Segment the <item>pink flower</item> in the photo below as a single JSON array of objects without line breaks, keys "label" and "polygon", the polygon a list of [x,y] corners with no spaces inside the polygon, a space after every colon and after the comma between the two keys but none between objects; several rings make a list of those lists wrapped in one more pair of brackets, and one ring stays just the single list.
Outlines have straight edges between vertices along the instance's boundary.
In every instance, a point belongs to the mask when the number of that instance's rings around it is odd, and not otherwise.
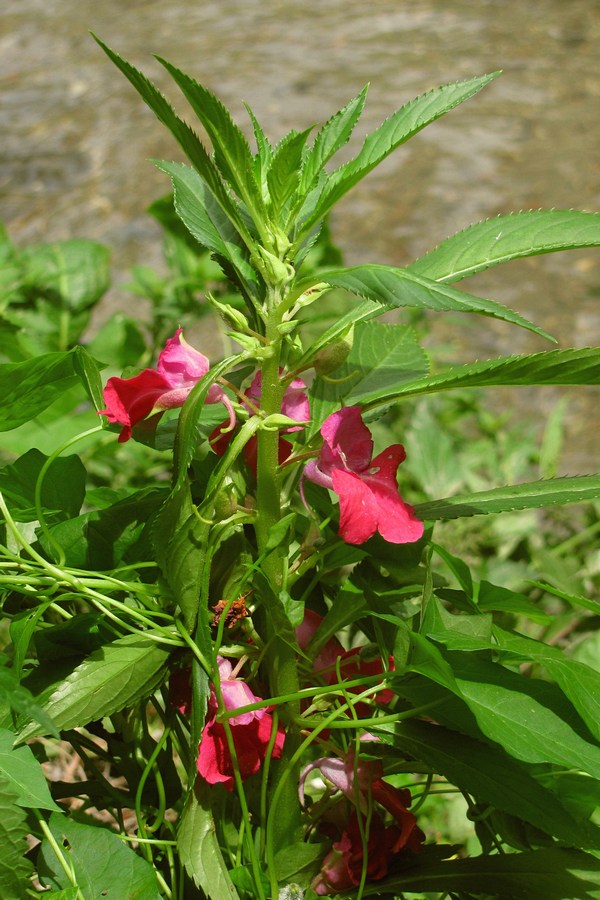
[{"label": "pink flower", "polygon": [[[209,370],[209,362],[207,358],[188,344],[182,337],[182,329],[178,329],[173,337],[168,340],[159,357],[156,369],[146,369],[138,375],[128,379],[113,377],[109,379],[104,390],[104,400],[107,407],[99,413],[107,415],[109,422],[123,425],[118,441],[123,442],[130,439],[133,427],[153,413],[182,406],[192,389]],[[212,384],[205,399],[207,403],[222,402],[230,412],[230,422],[234,421],[234,412],[230,400],[219,386]]]},{"label": "pink flower", "polygon": [[319,458],[306,465],[304,475],[312,481],[336,492],[340,500],[340,520],[339,533],[349,544],[362,544],[378,531],[385,540],[392,543],[407,543],[419,540],[423,533],[423,524],[415,517],[413,508],[404,502],[399,495],[396,478],[397,469],[405,457],[404,448],[399,444],[392,445],[373,459],[373,442],[370,432],[363,422],[360,407],[345,407],[328,417],[320,428],[324,441]]},{"label": "pink flower", "polygon": [[[248,711],[228,719],[234,744],[239,772],[243,780],[258,772],[265,757],[272,734],[273,719],[267,707],[256,710]],[[213,688],[208,705],[208,717],[201,736],[197,765],[198,773],[210,784],[223,783],[227,790],[233,791],[235,781],[233,764],[229,750],[225,726],[217,720],[218,702]],[[261,701],[243,680],[232,676],[231,662],[218,656],[220,687],[225,709],[229,711]],[[271,757],[280,758],[286,736],[282,730],[278,728]]]},{"label": "pink flower", "polygon": [[[322,864],[320,872],[311,887],[320,895],[346,890],[359,884],[362,874],[364,849],[360,834],[358,816],[363,815],[363,827],[367,834],[367,877],[372,880],[384,878],[395,855],[406,849],[418,854],[425,836],[416,823],[416,818],[407,808],[411,803],[410,791],[396,788],[383,781],[381,762],[356,762],[351,752],[344,758],[333,757],[317,759],[303,769],[299,783],[300,800],[304,805],[304,784],[309,773],[317,768],[330,787],[329,793],[338,792],[343,796],[339,803],[327,808],[327,820],[321,830],[331,834],[332,828],[338,837]],[[376,802],[393,817],[393,822],[386,825],[381,815],[371,807]]]}]

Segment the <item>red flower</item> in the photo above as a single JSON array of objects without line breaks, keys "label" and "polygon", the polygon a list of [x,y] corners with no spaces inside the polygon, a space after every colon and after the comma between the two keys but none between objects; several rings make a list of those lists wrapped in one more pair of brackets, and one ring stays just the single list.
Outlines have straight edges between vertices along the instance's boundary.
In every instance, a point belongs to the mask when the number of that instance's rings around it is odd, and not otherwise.
[{"label": "red flower", "polygon": [[[363,648],[356,647],[345,651],[337,638],[331,637],[312,660],[312,670],[315,675],[319,675],[326,684],[332,685],[338,683],[338,666],[340,678],[347,681],[373,675],[383,675],[385,671],[383,662],[379,654],[370,660],[364,653]],[[303,622],[295,629],[298,644],[302,652],[306,650],[323,620],[322,616],[310,609],[305,609]],[[389,704],[395,695],[391,689],[385,688],[372,697],[375,702],[382,704]],[[354,709],[359,717],[367,717],[372,713],[368,701],[355,704]],[[394,667],[393,656],[388,656],[388,668],[393,671]],[[350,693],[361,693],[362,687],[349,688]]]},{"label": "red flower", "polygon": [[349,544],[362,544],[378,531],[384,539],[392,543],[407,543],[419,540],[423,533],[423,524],[415,518],[413,508],[404,502],[399,495],[396,478],[397,469],[405,457],[404,448],[399,444],[392,445],[373,459],[373,443],[371,434],[363,422],[360,407],[345,407],[328,417],[320,428],[324,442],[319,458],[309,463],[305,469],[305,477],[337,493],[340,500],[340,520],[339,533]]},{"label": "red flower", "polygon": [[[186,343],[182,336],[182,329],[178,329],[173,337],[169,339],[159,357],[156,369],[146,369],[137,376],[127,379],[113,377],[109,379],[104,390],[105,409],[99,412],[106,415],[110,423],[119,423],[123,426],[118,441],[123,442],[129,440],[134,426],[153,413],[182,406],[193,387],[209,370],[209,361],[205,356]],[[206,398],[207,403],[222,402],[228,410],[232,422],[234,415],[233,408],[229,399],[218,385],[211,385]]]},{"label": "red flower", "polygon": [[[330,833],[332,822],[338,838],[323,861],[320,872],[311,887],[320,895],[347,890],[360,883],[363,868],[364,848],[360,832],[358,816],[363,816],[363,828],[367,835],[367,877],[372,880],[384,878],[395,855],[407,849],[418,854],[425,836],[416,823],[416,818],[408,809],[411,799],[409,790],[394,787],[383,780],[381,762],[359,762],[356,766],[354,755],[349,753],[346,758],[321,758],[306,766],[300,775],[299,788],[300,799],[304,804],[304,784],[309,773],[317,768],[326,782],[331,785],[330,792],[340,791],[344,799],[328,810],[324,831]],[[377,803],[393,817],[393,823],[386,825],[380,814],[372,808],[373,802]],[[343,812],[341,825],[338,813]]]},{"label": "red flower", "polygon": [[[236,753],[237,764],[241,776],[244,780],[259,771],[272,735],[273,719],[267,707],[242,713],[228,720]],[[208,707],[208,717],[201,736],[197,765],[198,773],[210,784],[223,783],[227,790],[232,791],[235,783],[234,768],[230,753],[225,726],[217,720],[218,703],[215,693],[212,689]],[[226,710],[234,710],[260,701],[243,680],[232,676],[231,662],[218,656],[221,693]],[[284,732],[278,728],[275,739],[272,754],[273,758],[279,758],[282,752],[285,736]]]}]

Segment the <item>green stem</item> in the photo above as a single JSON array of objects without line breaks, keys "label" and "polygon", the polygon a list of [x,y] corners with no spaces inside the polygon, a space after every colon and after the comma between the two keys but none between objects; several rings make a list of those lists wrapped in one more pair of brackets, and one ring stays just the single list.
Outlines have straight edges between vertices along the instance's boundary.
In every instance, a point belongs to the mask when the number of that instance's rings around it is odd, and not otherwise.
[{"label": "green stem", "polygon": [[[279,468],[279,434],[273,430],[261,429],[258,434],[257,479],[257,517],[255,525],[259,557],[264,555],[262,571],[274,594],[278,597],[285,583],[287,558],[277,553],[269,553],[266,549],[270,531],[279,521],[282,515],[281,498],[282,477]],[[293,842],[293,835],[298,825],[300,813],[296,790],[297,778],[289,777],[290,766],[298,770],[298,761],[291,762],[298,745],[298,735],[293,729],[287,734],[277,782],[284,789],[276,829],[273,835],[274,845],[266,850],[268,854]],[[270,687],[273,695],[298,695],[299,683],[296,653],[288,641],[284,639],[278,627],[279,616],[267,612],[265,616],[267,636]],[[280,413],[285,388],[279,376],[282,340],[277,328],[281,318],[281,299],[274,290],[267,307],[272,309],[265,333],[273,353],[262,364],[261,410],[264,417]],[[283,705],[280,711],[282,721],[293,720],[300,713],[298,701],[294,699]],[[281,783],[281,775],[288,771],[288,777]]]}]

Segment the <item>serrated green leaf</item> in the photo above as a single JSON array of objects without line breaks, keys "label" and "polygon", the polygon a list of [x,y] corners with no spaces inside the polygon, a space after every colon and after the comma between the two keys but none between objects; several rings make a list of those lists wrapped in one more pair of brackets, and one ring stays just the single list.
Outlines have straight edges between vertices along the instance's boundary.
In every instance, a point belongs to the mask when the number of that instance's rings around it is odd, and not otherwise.
[{"label": "serrated green leaf", "polygon": [[349,139],[363,109],[369,85],[366,85],[358,95],[329,119],[319,131],[311,148],[306,155],[302,168],[299,193],[302,194],[311,188],[328,161]]},{"label": "serrated green leaf", "polygon": [[550,209],[546,210],[524,211],[503,215],[474,224],[446,240],[436,248],[407,267],[410,271],[440,282],[454,282],[500,263],[519,258],[552,252],[600,245],[600,214],[583,211]]},{"label": "serrated green leaf", "polygon": [[[116,640],[95,651],[66,678],[51,695],[44,709],[61,731],[85,725],[121,710],[152,694],[164,677],[169,654],[163,645],[144,636],[133,634]],[[26,727],[19,737],[23,740],[41,733],[42,729],[35,723]]]},{"label": "serrated green leaf", "polygon": [[221,101],[209,90],[162,57],[155,57],[170,74],[188,101],[210,137],[214,150],[215,161],[223,176],[245,204],[259,230],[266,217],[266,212],[260,188],[254,178],[253,158],[247,140]]},{"label": "serrated green leaf", "polygon": [[548,506],[590,501],[600,498],[600,473],[595,475],[563,477],[501,487],[468,495],[462,495],[415,505],[415,513],[419,518],[428,520],[449,519],[478,515],[495,514],[514,510],[544,508]]},{"label": "serrated green leaf", "polygon": [[239,896],[230,878],[215,832],[215,825],[208,795],[211,788],[197,779],[196,787],[189,794],[178,825],[177,842],[180,859],[189,875],[197,886],[203,890],[209,900],[239,900]]},{"label": "serrated green leaf", "polygon": [[483,893],[499,900],[591,900],[597,900],[600,886],[600,861],[595,856],[574,850],[553,847],[519,853],[447,860],[431,862],[425,858],[418,859],[402,872],[364,889],[363,896],[373,896],[385,892],[417,891],[451,893],[479,896]]},{"label": "serrated green leaf", "polygon": [[406,326],[367,321],[355,329],[352,347],[345,363],[335,371],[335,383],[328,386],[336,400],[344,398],[345,405],[365,405],[384,395],[395,385],[414,378],[415,373],[426,373],[428,369],[428,360],[412,329]]},{"label": "serrated green leaf", "polygon": [[30,879],[33,873],[33,864],[24,856],[28,848],[27,839],[29,828],[26,822],[25,812],[17,805],[18,792],[6,781],[0,778],[0,845],[2,849],[0,856],[0,896],[5,900],[22,900],[31,885]]},{"label": "serrated green leaf", "polygon": [[229,219],[223,212],[214,199],[199,174],[193,169],[183,164],[161,161],[154,164],[171,177],[174,193],[174,203],[177,214],[191,235],[203,246],[229,261],[249,293],[258,296],[258,286],[256,273],[247,260],[245,249]]},{"label": "serrated green leaf", "polygon": [[[48,823],[57,845],[62,851],[72,869],[81,896],[87,898],[104,897],[127,900],[161,900],[162,896],[153,867],[138,855],[115,834],[106,828],[81,823],[60,813],[53,813]],[[71,884],[50,842],[45,838],[40,848],[38,871],[43,883],[68,890]]]},{"label": "serrated green leaf", "polygon": [[308,137],[312,129],[312,126],[301,132],[290,131],[275,148],[267,173],[267,182],[272,209],[277,217],[291,196],[295,193],[298,187],[300,178],[300,170],[303,152]]},{"label": "serrated green leaf", "polygon": [[29,421],[45,410],[66,391],[78,382],[74,366],[74,352],[51,352],[20,363],[0,364],[0,395],[2,399],[0,410],[0,431],[12,430]]},{"label": "serrated green leaf", "polygon": [[335,287],[339,287],[392,308],[402,307],[448,311],[477,313],[499,319],[524,328],[550,340],[555,340],[552,336],[515,312],[494,301],[468,294],[411,273],[406,269],[382,265],[365,265],[339,270],[320,272],[319,279]]},{"label": "serrated green leaf", "polygon": [[308,231],[354,186],[399,146],[423,128],[475,94],[500,73],[499,72],[436,88],[410,101],[393,114],[366,139],[361,150],[355,158],[341,167],[328,178],[316,204],[302,224],[302,233]]},{"label": "serrated green leaf", "polygon": [[435,772],[445,777],[448,781],[476,798],[532,824],[551,836],[577,847],[598,848],[600,838],[600,828],[588,822],[575,820],[556,796],[532,777],[526,768],[499,749],[438,725],[413,720],[391,725],[384,725],[371,729],[384,743],[389,743],[401,751],[423,762]]},{"label": "serrated green leaf", "polygon": [[29,746],[13,747],[16,735],[6,729],[0,728],[0,784],[5,783],[17,796],[14,802],[20,807],[54,810],[61,810],[52,799],[45,777]]},{"label": "serrated green leaf", "polygon": [[189,125],[177,116],[168,102],[153,84],[144,75],[105,44],[96,36],[92,34],[95,40],[117,67],[123,73],[157,117],[174,136],[192,163],[227,216],[231,220],[249,248],[253,248],[254,242],[234,202],[230,196],[216,166],[200,141]]},{"label": "serrated green leaf", "polygon": [[400,385],[396,390],[367,405],[375,407],[408,396],[469,387],[554,384],[563,385],[588,384],[593,385],[600,383],[600,347],[577,349],[552,350],[528,355],[503,357],[496,359],[476,362],[450,369],[445,372]]}]

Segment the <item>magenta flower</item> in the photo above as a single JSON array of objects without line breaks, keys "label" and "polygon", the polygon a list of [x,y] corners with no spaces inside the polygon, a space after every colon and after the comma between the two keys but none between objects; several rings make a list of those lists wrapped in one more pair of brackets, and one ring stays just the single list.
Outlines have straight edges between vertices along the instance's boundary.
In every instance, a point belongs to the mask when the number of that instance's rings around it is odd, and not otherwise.
[{"label": "magenta flower", "polygon": [[[286,387],[281,406],[281,413],[298,422],[308,422],[310,418],[310,408],[305,383],[300,379],[295,379]],[[262,388],[262,372],[257,372],[245,393],[249,403],[244,403],[250,414],[254,415],[256,407],[260,407]],[[212,447],[219,456],[224,454],[233,436],[232,430],[223,432],[223,424],[213,431],[210,439]],[[256,474],[258,441],[256,435],[252,435],[244,447],[243,452],[244,459],[251,470]],[[286,461],[293,452],[293,447],[291,442],[279,437],[278,458],[280,464]],[[289,433],[302,430],[302,424],[283,429],[283,433]]]},{"label": "magenta flower", "polygon": [[374,458],[372,435],[362,420],[360,407],[345,407],[328,417],[320,428],[324,441],[319,458],[310,462],[305,469],[304,476],[338,494],[340,502],[340,517],[339,534],[349,544],[362,544],[378,531],[385,540],[392,543],[407,543],[419,540],[423,533],[423,524],[415,517],[413,508],[404,502],[399,495],[396,478],[398,467],[405,458],[404,448],[399,444],[394,444]]},{"label": "magenta flower", "polygon": [[[307,423],[310,419],[310,409],[308,397],[306,393],[306,385],[301,379],[295,378],[285,389],[280,412],[294,421]],[[262,387],[262,372],[257,372],[246,392],[246,396],[252,401],[255,406],[260,406]],[[288,432],[302,430],[301,424],[284,430]],[[284,371],[280,368],[280,374]]]},{"label": "magenta flower", "polygon": [[[268,708],[248,711],[228,719],[236,754],[237,763],[242,780],[258,772],[266,754],[273,730],[273,719]],[[208,705],[208,717],[201,736],[197,765],[198,773],[210,784],[223,783],[227,790],[232,791],[235,783],[234,770],[224,725],[217,720],[218,702],[213,688]],[[243,680],[232,676],[232,666],[228,660],[218,656],[220,687],[225,709],[230,711],[261,701]],[[272,758],[280,758],[285,737],[283,730],[277,729],[272,752]]]},{"label": "magenta flower", "polygon": [[[128,379],[113,377],[109,379],[104,390],[105,409],[99,412],[108,417],[109,422],[123,425],[118,441],[125,442],[131,437],[133,427],[151,414],[182,406],[192,389],[209,370],[209,362],[207,358],[188,344],[182,337],[182,329],[178,329],[173,337],[169,339],[159,356],[156,369],[146,369],[138,375]],[[229,413],[230,421],[234,422],[234,412],[230,400],[219,386],[211,384],[206,399],[207,403],[223,402]]]}]

